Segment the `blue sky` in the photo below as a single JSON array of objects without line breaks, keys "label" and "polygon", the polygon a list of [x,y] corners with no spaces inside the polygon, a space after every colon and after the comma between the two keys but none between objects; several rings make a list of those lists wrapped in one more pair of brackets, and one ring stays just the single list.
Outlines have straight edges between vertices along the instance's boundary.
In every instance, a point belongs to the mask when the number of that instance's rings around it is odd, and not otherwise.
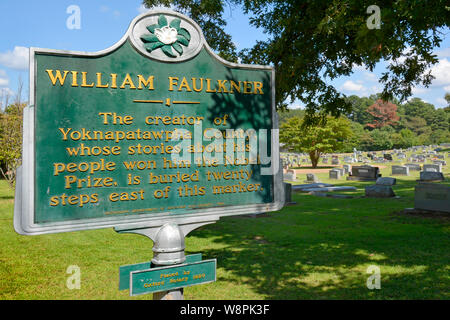
[{"label": "blue sky", "polygon": [[[109,47],[121,39],[133,18],[145,10],[141,4],[141,0],[70,0],[51,0],[29,1],[25,4],[21,1],[2,0],[0,4],[0,28],[1,32],[0,51],[0,99],[2,92],[14,95],[17,91],[18,78],[22,78],[24,86],[24,98],[28,98],[28,47],[34,47],[82,51],[98,51]],[[450,31],[446,29],[446,36],[440,48],[435,48],[435,52],[438,56],[440,62],[432,68],[432,73],[437,77],[429,88],[416,87],[413,91],[413,95],[421,98],[439,108],[446,106],[446,101],[443,99],[445,92],[450,92]],[[385,63],[380,63],[372,73],[360,67],[356,68],[355,73],[348,77],[342,77],[331,82],[346,95],[355,94],[359,96],[366,96],[381,91],[382,86],[378,82],[379,75],[384,71]],[[247,17],[237,10],[227,9],[224,16],[228,23],[227,30],[232,36],[239,50],[251,46],[258,40],[266,37],[261,31],[249,26]],[[80,29],[69,29],[66,24],[71,15],[67,10],[70,5],[77,5],[80,9]],[[290,106],[294,108],[299,107],[299,103],[295,102]]]}]

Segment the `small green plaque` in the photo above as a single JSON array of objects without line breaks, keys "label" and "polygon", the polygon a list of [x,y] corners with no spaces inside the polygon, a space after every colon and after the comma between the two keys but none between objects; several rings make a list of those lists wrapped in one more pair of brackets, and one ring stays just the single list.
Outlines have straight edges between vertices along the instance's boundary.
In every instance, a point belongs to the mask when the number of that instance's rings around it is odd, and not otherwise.
[{"label": "small green plaque", "polygon": [[212,282],[216,281],[216,259],[211,259],[209,260],[179,265],[163,267],[131,272],[130,277],[130,295],[132,296],[163,291],[173,290],[190,286]]},{"label": "small green plaque", "polygon": [[[151,261],[147,262],[122,266],[119,267],[119,290],[125,290],[129,289],[130,279],[130,273],[134,271],[140,271],[150,269],[152,268]],[[186,256],[185,264],[189,263],[198,262],[202,260],[202,253],[197,253],[199,254],[194,254]]]}]

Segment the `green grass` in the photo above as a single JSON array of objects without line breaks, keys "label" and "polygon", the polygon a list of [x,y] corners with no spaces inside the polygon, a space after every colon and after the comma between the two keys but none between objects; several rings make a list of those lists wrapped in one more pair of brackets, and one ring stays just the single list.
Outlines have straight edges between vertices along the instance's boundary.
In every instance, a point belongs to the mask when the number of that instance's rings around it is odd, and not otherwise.
[{"label": "green grass", "polygon": [[[186,239],[186,254],[202,252],[204,259],[217,258],[217,282],[185,288],[185,299],[404,299],[449,299],[450,272],[450,227],[449,220],[396,214],[405,208],[413,207],[414,192],[418,171],[408,177],[397,176],[398,183],[393,188],[399,198],[382,200],[364,198],[364,186],[374,183],[327,179],[328,173],[318,174],[322,182],[356,186],[358,190],[347,194],[356,195],[354,199],[323,198],[295,192],[293,198],[297,205],[285,207],[282,211],[254,218],[241,216],[223,218],[216,223],[193,231]],[[20,236],[13,231],[13,193],[4,181],[0,181],[0,299],[151,299],[152,295],[129,297],[128,291],[118,291],[118,268],[122,265],[148,261],[152,256],[152,242],[145,237],[129,234],[120,235],[110,229],[35,236]],[[69,290],[66,286],[68,265],[78,265],[81,269],[81,290]],[[381,290],[369,290],[366,286],[369,265],[377,265],[381,271]],[[390,175],[390,167],[382,170],[383,176]],[[302,174],[298,181],[305,180]]]}]

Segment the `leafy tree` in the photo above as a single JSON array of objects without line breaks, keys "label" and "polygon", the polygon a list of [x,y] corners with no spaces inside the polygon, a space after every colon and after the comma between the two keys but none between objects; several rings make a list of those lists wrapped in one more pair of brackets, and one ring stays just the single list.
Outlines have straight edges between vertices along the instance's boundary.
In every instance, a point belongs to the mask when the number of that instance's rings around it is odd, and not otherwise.
[{"label": "leafy tree", "polygon": [[[367,21],[370,17],[367,12],[368,7],[374,4],[372,0],[292,0],[284,1],[262,0],[258,1],[238,0],[146,0],[142,2],[148,7],[162,5],[169,6],[188,15],[200,24],[209,43],[223,57],[233,61],[238,57],[245,63],[269,64],[274,66],[276,71],[276,102],[278,108],[285,108],[289,99],[302,101],[306,108],[309,122],[320,120],[315,115],[318,110],[337,116],[342,112],[349,112],[350,106],[343,96],[329,81],[338,77],[352,74],[354,66],[364,66],[371,72],[380,61],[388,61],[387,71],[381,76],[380,81],[384,86],[381,98],[387,101],[396,96],[403,100],[411,95],[412,87],[421,84],[428,87],[433,78],[429,70],[438,60],[436,56],[432,54],[433,48],[439,46],[445,35],[441,30],[450,25],[450,8],[447,0],[423,1],[384,1],[378,4],[380,11],[380,28],[369,28]],[[255,45],[236,54],[231,38],[224,30],[226,23],[223,17],[226,9],[240,7],[250,16],[250,24],[264,31],[268,39],[258,39]]]},{"label": "leafy tree", "polygon": [[434,131],[430,134],[429,139],[427,142],[430,144],[437,144],[446,143],[450,142],[450,132],[447,130],[443,130],[439,129]]},{"label": "leafy tree", "polygon": [[305,112],[304,110],[300,109],[289,109],[285,110],[280,110],[278,111],[279,121],[280,125],[287,121],[290,118],[294,117],[298,117],[302,118],[304,116]]},{"label": "leafy tree", "polygon": [[16,172],[16,168],[21,165],[22,131],[22,119],[24,104],[14,104],[7,107],[4,112],[0,112],[0,163],[4,163],[4,166],[0,166],[0,172],[4,178],[8,181],[11,187],[14,187]]},{"label": "leafy tree", "polygon": [[371,131],[370,136],[371,134],[372,144],[370,149],[373,151],[386,150],[392,149],[393,145],[393,141],[391,140],[392,134],[386,130],[378,129],[376,129]]},{"label": "leafy tree", "polygon": [[403,129],[398,133],[394,133],[396,134],[392,135],[393,148],[408,148],[417,144],[417,139],[415,133],[408,129]]},{"label": "leafy tree", "polygon": [[351,120],[360,124],[364,125],[370,122],[371,118],[369,113],[367,111],[368,107],[374,104],[375,100],[365,97],[360,97],[353,95],[345,98],[346,102],[350,103],[351,107],[350,112],[345,113],[346,117]]},{"label": "leafy tree", "polygon": [[284,124],[280,126],[280,142],[284,143],[288,149],[297,152],[305,152],[309,154],[313,168],[316,168],[321,155],[325,153],[340,151],[343,147],[346,140],[351,136],[350,123],[347,119],[341,117],[339,118],[329,117],[319,125],[308,125],[304,118],[294,117],[288,119]]},{"label": "leafy tree", "polygon": [[397,110],[397,106],[391,102],[385,101],[378,99],[374,104],[367,108],[367,112],[372,116],[373,120],[365,126],[372,128],[380,128],[384,127],[388,125],[395,125],[400,118],[399,117],[396,112]]}]

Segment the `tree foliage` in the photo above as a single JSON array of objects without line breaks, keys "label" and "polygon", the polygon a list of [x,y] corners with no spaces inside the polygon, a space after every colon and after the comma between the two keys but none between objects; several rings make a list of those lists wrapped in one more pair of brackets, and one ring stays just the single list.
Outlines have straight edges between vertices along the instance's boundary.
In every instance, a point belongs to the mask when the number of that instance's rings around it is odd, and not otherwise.
[{"label": "tree foliage", "polygon": [[[366,9],[375,3],[370,0],[291,0],[285,1],[263,0],[256,1],[240,0],[143,0],[147,7],[162,5],[169,6],[188,15],[200,24],[211,47],[226,59],[234,61],[239,57],[245,63],[268,64],[274,66],[276,71],[276,102],[278,108],[286,108],[288,101],[298,99],[306,106],[308,122],[321,119],[315,116],[319,110],[323,114],[337,115],[350,111],[350,105],[343,95],[328,81],[338,77],[352,74],[354,66],[364,66],[371,72],[380,61],[387,61],[387,70],[379,79],[384,86],[381,98],[386,101],[398,97],[403,101],[410,96],[413,87],[420,84],[426,86],[430,84],[433,78],[429,71],[431,66],[438,61],[436,56],[432,54],[433,48],[439,46],[444,36],[441,30],[450,25],[450,8],[447,0],[423,1],[412,0],[406,1],[384,1],[376,3],[380,9],[380,28],[369,28],[367,22],[370,17]],[[240,7],[250,18],[250,24],[262,30],[267,35],[267,39],[257,39],[256,44],[237,53],[230,36],[224,30],[226,23],[223,17],[226,9]]]},{"label": "tree foliage", "polygon": [[374,129],[376,128],[380,128],[384,127],[388,125],[396,125],[399,118],[397,114],[397,106],[389,101],[385,101],[378,99],[375,103],[367,108],[366,112],[371,115],[373,119],[372,119],[371,123],[367,123],[367,127]]},{"label": "tree foliage", "polygon": [[0,165],[0,172],[4,178],[8,181],[11,187],[14,187],[16,172],[17,167],[21,165],[22,139],[22,127],[23,109],[26,104],[14,104],[7,107],[4,112],[0,112]]},{"label": "tree foliage", "polygon": [[292,117],[280,126],[280,141],[290,150],[297,152],[304,152],[309,154],[313,168],[317,166],[320,156],[324,153],[337,151],[342,149],[346,140],[351,136],[350,122],[344,118],[339,118],[329,117],[320,125],[310,126],[312,125],[306,125],[305,118]]}]

